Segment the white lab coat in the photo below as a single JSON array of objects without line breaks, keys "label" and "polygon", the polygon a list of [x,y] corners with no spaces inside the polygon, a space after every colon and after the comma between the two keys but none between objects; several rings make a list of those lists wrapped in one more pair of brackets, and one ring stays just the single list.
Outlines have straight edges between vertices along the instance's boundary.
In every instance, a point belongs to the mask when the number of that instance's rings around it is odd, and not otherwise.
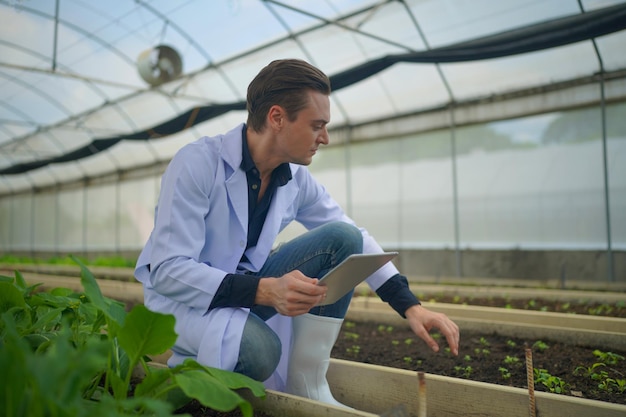
[{"label": "white lab coat", "polygon": [[[225,134],[213,137],[203,137],[181,148],[173,158],[163,176],[161,190],[155,214],[154,229],[138,259],[135,276],[144,285],[145,303],[150,310],[173,314],[176,318],[176,331],[180,335],[174,348],[177,353],[172,364],[192,356],[205,365],[233,371],[237,361],[242,331],[249,312],[248,308],[219,308],[206,312],[225,275],[246,270],[257,271],[262,267],[276,241],[277,236],[291,221],[299,221],[307,230],[334,220],[354,224],[327,192],[324,187],[313,178],[306,167],[291,164],[292,180],[277,189],[267,215],[266,221],[256,246],[246,252],[249,263],[239,265],[247,240],[248,210],[248,195],[246,174],[240,167],[242,159],[242,124]],[[267,322],[278,334],[283,345],[282,356],[277,370],[266,383],[267,388],[282,390],[284,386],[290,342],[291,318],[277,315]],[[374,291],[399,271],[389,263],[366,280]],[[364,253],[381,252],[381,246],[362,228],[364,240]]]}]

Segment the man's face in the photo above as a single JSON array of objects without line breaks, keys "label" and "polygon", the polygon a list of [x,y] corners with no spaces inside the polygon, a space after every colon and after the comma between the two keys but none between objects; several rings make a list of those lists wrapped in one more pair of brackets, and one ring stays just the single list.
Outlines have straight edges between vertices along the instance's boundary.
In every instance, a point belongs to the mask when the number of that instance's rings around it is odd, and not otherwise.
[{"label": "man's face", "polygon": [[284,154],[283,157],[289,162],[304,165],[309,165],[320,144],[329,144],[329,137],[327,129],[327,125],[330,120],[330,104],[329,97],[319,92],[309,91],[309,104],[299,112],[296,119],[292,122],[286,119],[283,127],[277,135],[278,150]]}]

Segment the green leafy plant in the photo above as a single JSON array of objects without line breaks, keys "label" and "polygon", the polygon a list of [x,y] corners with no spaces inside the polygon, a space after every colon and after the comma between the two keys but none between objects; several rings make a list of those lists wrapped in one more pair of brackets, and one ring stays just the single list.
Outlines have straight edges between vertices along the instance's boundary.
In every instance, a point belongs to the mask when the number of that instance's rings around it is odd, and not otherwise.
[{"label": "green leafy plant", "polygon": [[592,380],[601,382],[602,383],[607,380],[610,379],[609,373],[608,372],[604,370],[599,370],[601,371],[595,372],[591,375],[590,376]]},{"label": "green leafy plant", "polygon": [[489,356],[491,352],[489,349],[485,348],[475,348],[474,351],[475,355],[479,356],[480,355]]},{"label": "green leafy plant", "polygon": [[356,356],[358,356],[359,353],[361,349],[359,345],[354,345],[346,349],[346,352],[349,354]]},{"label": "green leafy plant", "polygon": [[593,379],[598,379],[594,376],[597,375],[597,370],[595,370],[599,367],[603,367],[607,366],[603,363],[598,363],[600,362],[592,364],[590,367],[579,366],[574,369],[574,375],[581,375],[586,377],[590,377]]},{"label": "green leafy plant", "polygon": [[537,340],[532,346],[532,348],[542,352],[548,349],[549,347],[550,346],[546,343],[540,340]]},{"label": "green leafy plant", "polygon": [[607,365],[617,365],[620,361],[625,360],[623,356],[615,353],[609,352],[604,352],[597,349],[593,351],[594,356],[598,357],[599,360],[603,363]]},{"label": "green leafy plant", "polygon": [[[592,380],[597,382],[597,386],[600,391],[611,393],[615,392],[621,394],[626,393],[626,379],[620,379],[609,373],[616,373],[615,369],[611,368],[608,368],[608,365],[615,365],[624,358],[620,355],[609,352],[603,352],[599,350],[594,350],[593,354],[601,360],[601,362],[597,362],[588,367],[580,366],[574,369],[574,375],[588,377]],[[617,374],[621,375],[618,371]]]},{"label": "green leafy plant", "polygon": [[507,368],[503,367],[499,367],[498,369],[500,372],[502,378],[506,380],[511,378],[511,374]]},{"label": "green leafy plant", "polygon": [[626,393],[626,378],[622,378],[624,379],[614,379],[612,383],[615,388],[615,391],[619,393],[619,394],[623,394]]},{"label": "green leafy plant", "polygon": [[382,333],[391,333],[393,330],[393,326],[389,325],[384,325],[382,324],[378,326],[378,331]]},{"label": "green leafy plant", "polygon": [[543,369],[534,368],[534,376],[535,382],[544,385],[550,392],[560,394],[564,394],[567,386],[567,383],[562,379],[556,376],[551,375],[547,370]]},{"label": "green leafy plant", "polygon": [[[205,406],[220,411],[230,411],[238,407],[245,417],[252,417],[252,405],[236,392],[240,389],[248,389],[257,397],[265,397],[264,385],[243,375],[204,366],[190,359],[173,368],[149,366],[150,356],[160,354],[172,347],[176,339],[174,317],[150,311],[142,305],[136,305],[128,314],[122,304],[103,296],[93,275],[77,258],[73,259],[81,267],[81,282],[85,293],[77,293],[61,288],[45,292],[36,291],[38,285],[28,286],[20,273],[15,271],[15,278],[0,276],[0,387],[0,415],[26,415],[34,417],[55,416],[79,417],[86,416],[127,416],[134,415],[174,416],[174,411],[191,399],[195,399]],[[144,374],[143,378],[133,379],[138,369]]]},{"label": "green leafy plant", "polygon": [[455,366],[454,369],[455,370],[457,374],[461,374],[462,375],[466,378],[470,378],[471,374],[472,374],[473,368],[469,365],[468,365],[464,367],[462,366]]},{"label": "green leafy plant", "polygon": [[587,312],[591,315],[610,315],[613,310],[612,306],[608,304],[601,304],[595,307],[590,307]]},{"label": "green leafy plant", "polygon": [[515,365],[520,363],[520,359],[518,357],[512,356],[507,355],[503,361],[506,364],[511,365]]},{"label": "green leafy plant", "polygon": [[360,336],[359,334],[354,332],[350,332],[346,331],[344,334],[344,337],[351,340],[356,341]]}]

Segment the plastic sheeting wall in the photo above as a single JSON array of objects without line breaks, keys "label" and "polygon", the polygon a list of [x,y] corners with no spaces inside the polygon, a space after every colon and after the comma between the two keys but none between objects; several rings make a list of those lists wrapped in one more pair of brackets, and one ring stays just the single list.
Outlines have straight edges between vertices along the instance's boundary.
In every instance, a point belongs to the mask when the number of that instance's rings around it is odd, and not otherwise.
[{"label": "plastic sheeting wall", "polygon": [[[457,128],[454,133],[455,142],[458,202],[459,241],[462,248],[581,249],[605,249],[607,245],[600,110],[592,108]],[[455,224],[452,146],[451,131],[435,131],[400,138],[354,143],[349,146],[328,147],[318,154],[310,169],[358,222],[376,236],[383,246],[394,248],[453,248],[455,244]],[[0,200],[0,251],[5,252],[51,252],[60,253],[140,250],[150,232],[160,178],[149,178],[55,193],[24,195]],[[612,248],[626,251],[626,104],[615,104],[607,108],[608,156]],[[303,230],[298,225],[287,229],[279,239],[287,239]]]},{"label": "plastic sheeting wall", "polygon": [[[584,249],[602,250],[607,248],[607,237],[600,110],[595,108],[547,114],[460,128],[455,133],[459,234],[460,248],[485,249]],[[365,226],[386,248],[455,248],[455,227],[452,140],[451,131],[436,131],[429,133],[375,142],[355,143],[349,148],[329,148],[318,154],[311,168],[315,175],[348,210],[357,223]],[[607,108],[608,160],[612,248],[618,250],[626,250],[626,105],[618,104]],[[293,227],[281,236],[286,239],[300,232],[301,228]]]}]

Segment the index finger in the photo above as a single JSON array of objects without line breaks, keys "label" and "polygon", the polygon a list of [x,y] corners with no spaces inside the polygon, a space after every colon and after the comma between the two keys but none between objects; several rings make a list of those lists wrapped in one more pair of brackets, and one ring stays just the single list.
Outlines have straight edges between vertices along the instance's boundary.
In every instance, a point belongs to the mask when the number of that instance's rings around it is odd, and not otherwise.
[{"label": "index finger", "polygon": [[296,279],[295,283],[296,285],[295,290],[304,294],[308,295],[317,296],[325,294],[327,291],[327,287],[317,285],[319,280],[316,278],[312,278],[308,277],[301,272],[296,270],[291,273]]},{"label": "index finger", "polygon": [[286,275],[290,275],[297,279],[301,281],[310,283],[315,284],[319,281],[317,278],[313,278],[309,277],[300,271],[298,270],[294,270],[290,272]]},{"label": "index finger", "polygon": [[444,335],[449,346],[452,354],[456,356],[458,355],[458,351],[460,340],[460,332],[458,326],[452,321],[448,319],[439,329]]}]

